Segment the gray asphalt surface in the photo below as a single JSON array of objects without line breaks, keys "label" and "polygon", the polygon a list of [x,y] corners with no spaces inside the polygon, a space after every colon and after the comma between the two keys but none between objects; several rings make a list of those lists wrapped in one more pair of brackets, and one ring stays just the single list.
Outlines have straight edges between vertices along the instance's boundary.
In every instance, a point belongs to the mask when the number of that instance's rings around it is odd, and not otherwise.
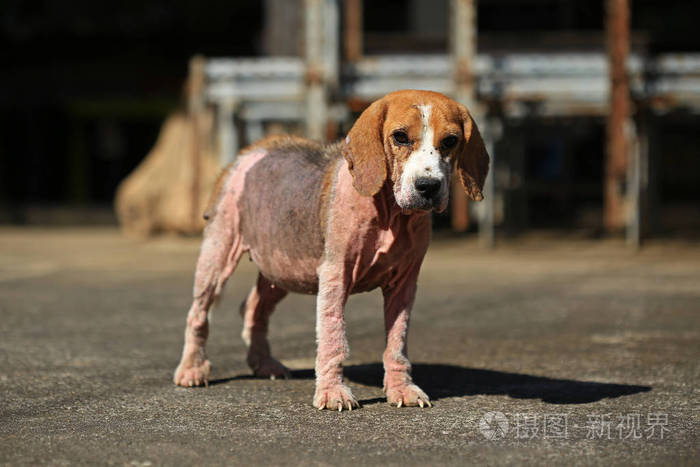
[{"label": "gray asphalt surface", "polygon": [[415,380],[436,402],[432,409],[389,407],[381,392],[383,336],[380,293],[353,296],[346,312],[351,350],[345,376],[364,408],[350,412],[319,412],[313,408],[314,297],[290,296],[281,303],[270,324],[273,354],[294,370],[292,381],[253,380],[246,366],[237,307],[255,280],[254,264],[243,261],[230,282],[223,302],[214,313],[208,350],[214,369],[210,388],[175,388],[170,378],[179,358],[199,239],[164,238],[152,241],[128,240],[112,229],[74,229],[52,230],[1,228],[0,241],[0,463],[10,465],[225,465],[238,464],[369,465],[554,464],[696,464],[700,441],[700,246],[686,243],[653,243],[636,255],[616,241],[560,240],[542,235],[503,244],[493,252],[482,251],[474,240],[435,239],[422,270],[409,340]]}]

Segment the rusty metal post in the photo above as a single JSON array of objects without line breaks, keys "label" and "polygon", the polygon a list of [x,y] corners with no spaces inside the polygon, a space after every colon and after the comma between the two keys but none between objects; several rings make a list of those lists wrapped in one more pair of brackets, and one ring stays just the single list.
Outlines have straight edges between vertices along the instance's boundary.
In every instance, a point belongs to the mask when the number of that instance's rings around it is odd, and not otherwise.
[{"label": "rusty metal post", "polygon": [[304,0],[305,16],[305,43],[306,73],[306,132],[308,137],[317,140],[323,140],[325,133],[326,112],[325,105],[325,97],[323,54],[323,24],[324,0]]},{"label": "rusty metal post", "polygon": [[192,172],[191,197],[191,209],[190,213],[191,233],[197,232],[201,214],[199,210],[200,172],[201,144],[202,140],[200,132],[200,118],[204,108],[205,60],[204,56],[198,55],[190,59],[189,68],[189,73],[187,91],[187,105],[189,117],[192,123],[192,132],[191,164]]},{"label": "rusty metal post", "polygon": [[353,63],[358,61],[362,58],[363,40],[362,30],[363,28],[363,0],[345,0],[344,19],[344,50],[345,58],[348,62]]},{"label": "rusty metal post", "polygon": [[629,84],[626,67],[629,52],[630,14],[628,0],[606,0],[607,12],[606,25],[608,61],[610,85],[610,106],[607,125],[606,155],[604,189],[604,225],[607,232],[612,233],[621,231],[625,227],[624,190],[623,184],[626,176],[628,147],[627,134],[625,128],[630,112]]},{"label": "rusty metal post", "polygon": [[[475,101],[474,74],[473,70],[476,54],[476,13],[474,0],[451,0],[451,45],[454,64],[455,94],[456,100],[466,106],[473,114],[476,110]],[[455,175],[452,181],[452,191],[451,214],[452,229],[457,232],[465,232],[469,226],[469,204],[460,182]]]}]

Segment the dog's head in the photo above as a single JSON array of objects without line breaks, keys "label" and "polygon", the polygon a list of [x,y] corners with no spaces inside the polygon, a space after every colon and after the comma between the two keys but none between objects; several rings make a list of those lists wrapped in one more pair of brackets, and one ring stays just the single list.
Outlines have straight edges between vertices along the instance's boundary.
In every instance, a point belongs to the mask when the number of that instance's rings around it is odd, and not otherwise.
[{"label": "dog's head", "polygon": [[389,176],[393,184],[394,196],[399,207],[406,210],[435,210],[439,212],[446,208],[450,192],[449,187],[452,171],[455,167],[467,195],[476,202],[483,198],[482,191],[489,166],[489,157],[475,122],[465,107],[439,93],[424,91],[403,90],[392,93],[373,103],[363,112],[350,131],[343,146],[343,153],[353,177],[354,186],[362,195],[372,196],[380,190]]}]

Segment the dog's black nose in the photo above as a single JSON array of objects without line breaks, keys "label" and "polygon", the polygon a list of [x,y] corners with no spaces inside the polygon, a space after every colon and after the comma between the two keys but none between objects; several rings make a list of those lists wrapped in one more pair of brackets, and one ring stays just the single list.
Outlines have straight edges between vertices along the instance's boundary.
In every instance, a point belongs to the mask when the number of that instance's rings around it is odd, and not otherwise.
[{"label": "dog's black nose", "polygon": [[432,198],[439,190],[441,186],[441,181],[438,179],[427,177],[420,177],[415,182],[415,188],[423,197],[428,198]]}]

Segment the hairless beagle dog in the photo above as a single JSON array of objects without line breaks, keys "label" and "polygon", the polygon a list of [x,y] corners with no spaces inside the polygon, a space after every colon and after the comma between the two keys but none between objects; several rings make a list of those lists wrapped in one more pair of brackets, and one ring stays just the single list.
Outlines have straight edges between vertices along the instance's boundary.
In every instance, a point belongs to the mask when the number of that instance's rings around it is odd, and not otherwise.
[{"label": "hairless beagle dog", "polygon": [[389,403],[396,406],[431,406],[429,398],[412,380],[405,340],[419,272],[430,239],[432,209],[441,213],[448,204],[451,174],[454,167],[469,198],[479,201],[490,161],[478,129],[465,107],[436,92],[406,90],[391,93],[367,107],[343,141],[327,146],[291,136],[268,137],[241,152],[234,165],[223,172],[204,218],[208,220],[195,274],[193,302],[188,314],[182,359],[174,374],[174,382],[181,386],[206,385],[211,367],[205,352],[209,311],[245,251],[260,270],[257,282],[240,309],[244,320],[242,336],[248,347],[247,361],[257,377],[287,377],[288,369],[271,356],[267,336],[268,320],[276,304],[290,292],[317,294],[316,317],[317,354],[315,364],[316,386],[313,404],[317,409],[349,410],[360,406],[343,380],[342,363],[349,353],[343,312],[349,294],[383,289],[386,338],[384,388]]}]

